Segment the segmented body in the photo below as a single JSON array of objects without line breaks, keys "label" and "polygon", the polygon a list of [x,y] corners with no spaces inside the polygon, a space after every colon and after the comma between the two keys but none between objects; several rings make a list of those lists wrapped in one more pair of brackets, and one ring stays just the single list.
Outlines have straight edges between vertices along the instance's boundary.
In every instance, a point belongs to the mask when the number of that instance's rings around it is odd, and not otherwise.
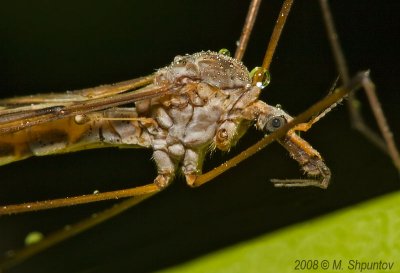
[{"label": "segmented body", "polygon": [[[177,56],[170,65],[157,71],[153,82],[148,87],[160,88],[170,86],[170,91],[154,98],[135,101],[135,107],[127,108],[116,107],[75,116],[65,117],[0,136],[0,165],[23,159],[33,155],[38,156],[70,152],[86,149],[108,147],[152,148],[154,160],[157,166],[159,176],[158,181],[160,185],[168,184],[174,176],[179,165],[189,184],[193,182],[190,177],[201,173],[204,156],[207,152],[216,148],[226,151],[230,149],[252,124],[267,133],[273,131],[292,119],[289,115],[279,108],[268,105],[258,99],[261,89],[252,85],[248,70],[242,63],[226,55],[208,51],[184,56]],[[309,144],[292,132],[280,142],[301,165],[304,171],[312,175],[320,175],[325,167],[328,173],[328,181],[330,175],[319,154]],[[52,106],[51,111],[58,106]]]}]

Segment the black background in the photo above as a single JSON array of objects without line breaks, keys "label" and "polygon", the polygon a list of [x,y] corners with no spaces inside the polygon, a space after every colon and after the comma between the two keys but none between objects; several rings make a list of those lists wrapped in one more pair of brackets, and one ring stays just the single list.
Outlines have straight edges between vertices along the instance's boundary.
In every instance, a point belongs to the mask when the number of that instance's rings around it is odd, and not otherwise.
[{"label": "black background", "polygon": [[[189,189],[181,178],[164,192],[107,222],[30,259],[9,272],[146,272],[171,266],[238,242],[302,221],[399,189],[398,174],[389,159],[350,126],[346,107],[342,106],[334,110],[303,136],[324,156],[333,173],[332,183],[328,190],[310,189],[275,189],[269,182],[269,178],[294,178],[300,175],[297,165],[278,144],[274,144],[201,188]],[[0,12],[0,87],[1,97],[76,89],[121,81],[148,74],[170,62],[175,55],[224,48],[234,49],[247,11],[248,1],[19,1],[3,3]],[[4,204],[71,196],[91,192],[126,188],[151,182],[156,174],[150,150],[129,150],[105,149],[58,156],[31,159],[4,166],[0,170],[0,201]],[[271,67],[272,82],[261,98],[271,104],[280,103],[290,113],[296,115],[324,96],[337,76],[317,1],[296,1]],[[333,12],[351,73],[370,68],[389,122],[398,141],[400,134],[400,94],[398,90],[399,34],[398,1],[333,1]],[[24,236],[33,229],[48,233],[110,206],[112,201],[0,218],[0,253],[22,246]],[[267,1],[263,5],[244,62],[250,69],[260,63],[280,6],[280,1]],[[230,154],[235,154],[259,139],[262,135],[252,129]],[[206,160],[205,169],[210,169],[231,155],[217,153]],[[367,123],[376,128],[363,93],[358,92]]]}]

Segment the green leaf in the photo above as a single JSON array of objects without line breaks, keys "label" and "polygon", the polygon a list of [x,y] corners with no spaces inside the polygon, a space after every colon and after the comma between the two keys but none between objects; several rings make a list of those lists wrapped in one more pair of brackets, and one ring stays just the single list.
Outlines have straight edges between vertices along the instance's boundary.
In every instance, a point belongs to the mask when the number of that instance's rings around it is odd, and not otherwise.
[{"label": "green leaf", "polygon": [[[289,227],[273,233],[224,249],[189,262],[166,270],[161,272],[175,273],[184,272],[199,273],[222,272],[226,273],[241,272],[331,272],[400,272],[400,192],[396,192],[322,217]],[[298,264],[298,270],[294,269]]]}]

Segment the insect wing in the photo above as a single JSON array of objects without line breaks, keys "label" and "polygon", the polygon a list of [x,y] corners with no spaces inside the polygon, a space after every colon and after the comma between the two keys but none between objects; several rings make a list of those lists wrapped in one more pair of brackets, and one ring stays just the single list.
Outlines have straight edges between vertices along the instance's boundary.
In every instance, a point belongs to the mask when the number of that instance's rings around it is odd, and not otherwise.
[{"label": "insect wing", "polygon": [[[131,84],[134,80],[112,85],[74,91],[64,94],[49,94],[18,98],[6,99],[0,101],[0,135],[17,131],[36,125],[63,118],[69,117],[80,114],[85,114],[138,101],[158,97],[172,91],[173,87],[168,85],[158,86],[151,84],[132,91],[128,90],[138,83]],[[110,86],[110,91],[106,88]],[[95,98],[91,98],[94,93]]]}]

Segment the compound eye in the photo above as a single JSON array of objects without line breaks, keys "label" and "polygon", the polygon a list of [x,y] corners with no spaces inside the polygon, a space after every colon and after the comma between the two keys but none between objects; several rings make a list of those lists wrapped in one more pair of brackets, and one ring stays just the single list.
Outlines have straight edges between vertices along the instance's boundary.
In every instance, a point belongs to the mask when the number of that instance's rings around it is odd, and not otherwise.
[{"label": "compound eye", "polygon": [[264,129],[268,132],[273,132],[285,125],[287,122],[284,116],[274,116],[276,117],[272,117],[266,124]]}]

